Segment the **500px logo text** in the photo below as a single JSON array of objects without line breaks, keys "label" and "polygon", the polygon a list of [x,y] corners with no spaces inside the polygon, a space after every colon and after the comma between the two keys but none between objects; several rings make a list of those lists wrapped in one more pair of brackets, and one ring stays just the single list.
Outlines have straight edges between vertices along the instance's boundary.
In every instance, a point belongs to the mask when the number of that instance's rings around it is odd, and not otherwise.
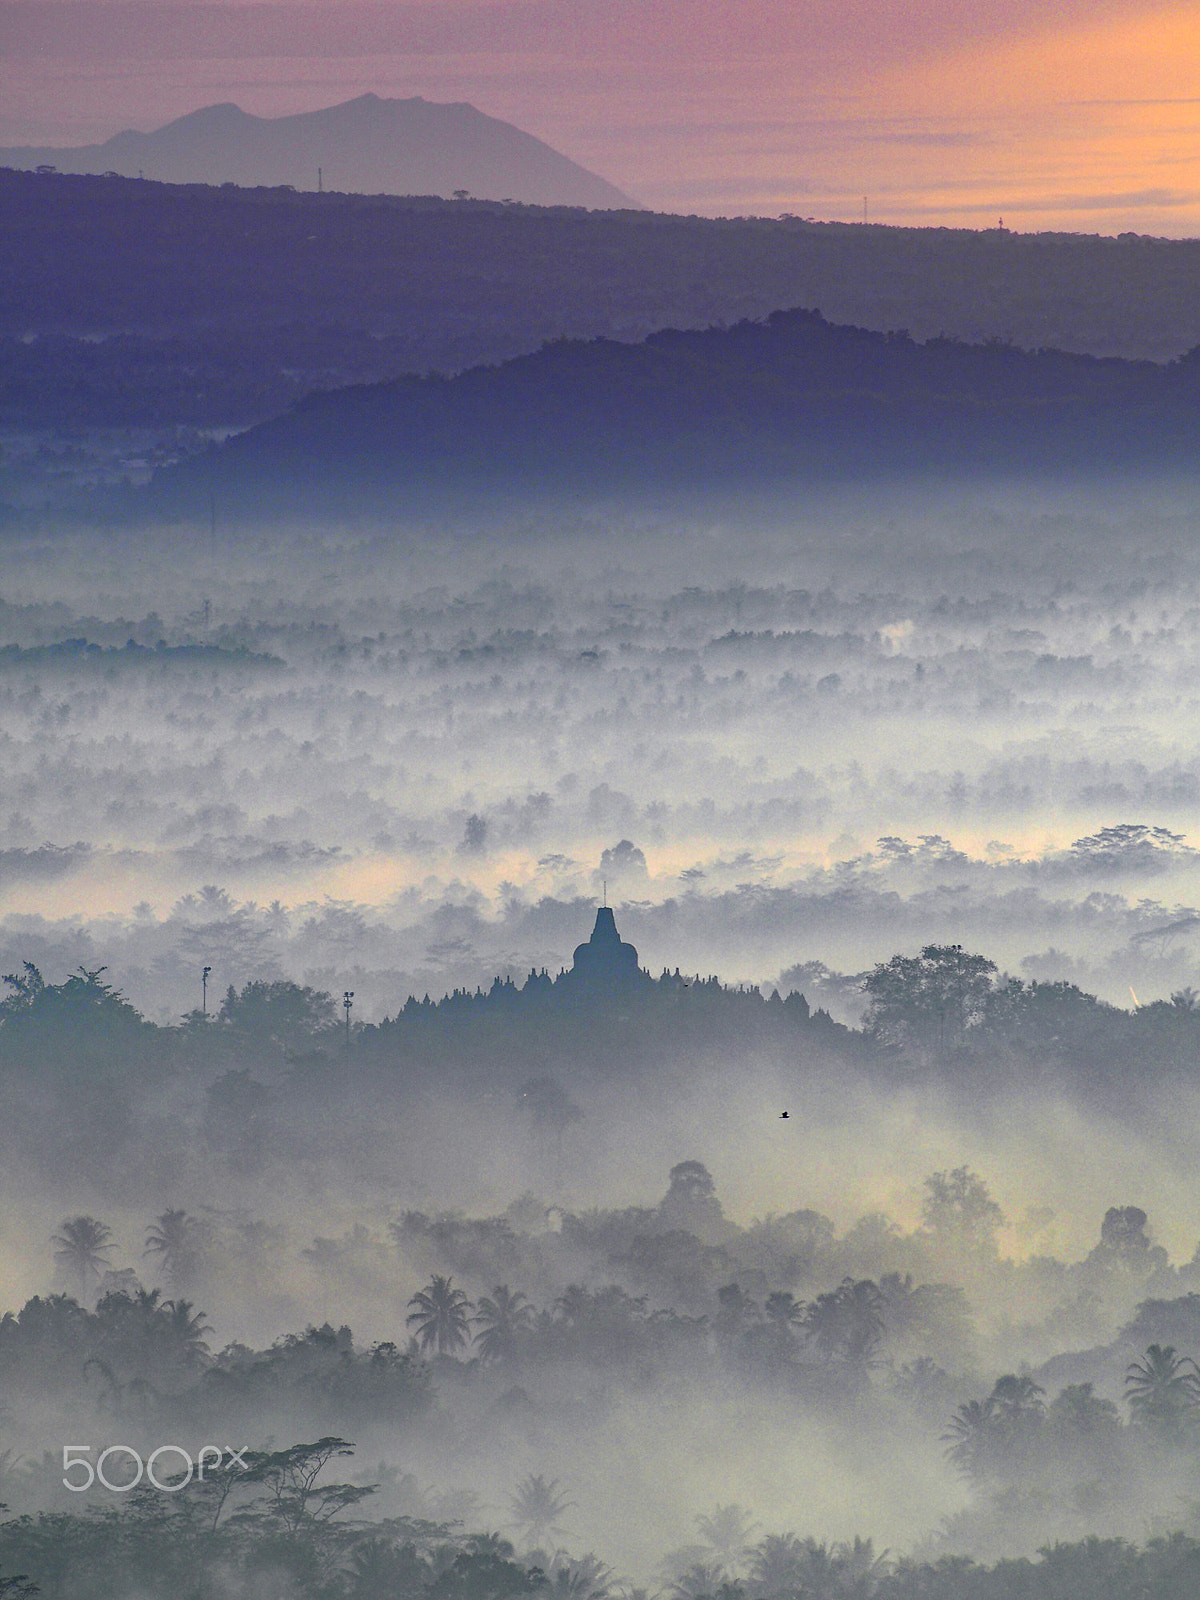
[{"label": "500px logo text", "polygon": [[[189,1451],[178,1445],[166,1444],[157,1447],[144,1461],[139,1452],[128,1445],[114,1443],[101,1451],[95,1465],[88,1459],[95,1447],[80,1445],[63,1445],[63,1486],[74,1492],[85,1492],[97,1483],[104,1488],[117,1493],[130,1491],[145,1478],[155,1488],[163,1492],[176,1492],[187,1486],[194,1478],[203,1483],[206,1469],[248,1471],[248,1464],[244,1459],[248,1446],[236,1450],[228,1446],[203,1445],[194,1458]],[[107,1463],[114,1457],[125,1459],[120,1482],[106,1475]],[[167,1470],[167,1463],[159,1464],[164,1457],[175,1462],[167,1478],[158,1475]],[[70,1477],[73,1468],[86,1474],[82,1481]],[[124,1476],[133,1468],[132,1477]]]}]

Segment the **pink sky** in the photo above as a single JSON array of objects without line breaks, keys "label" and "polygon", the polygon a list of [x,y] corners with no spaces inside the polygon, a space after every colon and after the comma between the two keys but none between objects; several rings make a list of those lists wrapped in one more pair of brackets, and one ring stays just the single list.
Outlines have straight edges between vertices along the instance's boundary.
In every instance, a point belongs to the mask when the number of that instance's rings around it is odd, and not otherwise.
[{"label": "pink sky", "polygon": [[173,0],[0,0],[0,143],[84,143],[128,127],[148,129],[207,103],[227,99],[263,116],[313,109],[365,92],[463,101],[522,126],[656,208],[718,214],[794,212],[833,220],[861,219],[865,194],[871,221],[980,226],[1004,220],[1012,228],[1200,234],[1200,6],[1144,0],[1059,0],[1052,10],[1041,0],[811,0],[453,0],[416,5],[312,3],[202,4]]}]

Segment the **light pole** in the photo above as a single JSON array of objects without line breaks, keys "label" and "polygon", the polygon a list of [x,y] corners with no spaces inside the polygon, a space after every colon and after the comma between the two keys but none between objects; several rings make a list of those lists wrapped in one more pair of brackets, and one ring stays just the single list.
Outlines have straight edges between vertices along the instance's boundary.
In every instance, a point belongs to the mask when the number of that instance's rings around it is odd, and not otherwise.
[{"label": "light pole", "polygon": [[207,1012],[207,983],[208,977],[212,970],[211,966],[205,965],[202,971],[202,1014],[206,1016]]},{"label": "light pole", "polygon": [[351,1012],[354,996],[354,991],[344,991],[343,1002],[345,1014],[345,1040],[347,1049],[349,1050],[351,1034]]}]

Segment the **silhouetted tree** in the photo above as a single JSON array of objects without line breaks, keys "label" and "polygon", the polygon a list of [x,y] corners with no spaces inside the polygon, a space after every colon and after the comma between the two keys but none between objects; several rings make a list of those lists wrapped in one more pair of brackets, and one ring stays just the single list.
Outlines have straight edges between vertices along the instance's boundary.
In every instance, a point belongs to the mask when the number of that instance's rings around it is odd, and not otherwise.
[{"label": "silhouetted tree", "polygon": [[1196,1424],[1200,1399],[1200,1368],[1192,1358],[1179,1356],[1173,1347],[1151,1344],[1141,1359],[1130,1364],[1126,1372],[1125,1393],[1132,1417],[1136,1422],[1165,1439],[1178,1440]]},{"label": "silhouetted tree", "polygon": [[749,1513],[736,1503],[717,1504],[712,1513],[696,1515],[695,1525],[705,1543],[711,1549],[725,1572],[732,1572],[743,1565],[750,1552],[750,1538],[758,1530]]},{"label": "silhouetted tree", "polygon": [[511,1360],[522,1336],[531,1332],[535,1323],[535,1311],[519,1291],[511,1291],[507,1285],[497,1285],[490,1296],[481,1297],[477,1303],[474,1321],[479,1331],[475,1335],[481,1358],[486,1361]]},{"label": "silhouetted tree", "polygon": [[969,1479],[979,1482],[994,1466],[995,1447],[994,1406],[990,1398],[982,1401],[974,1400],[961,1404],[954,1413],[942,1438],[948,1459]]},{"label": "silhouetted tree", "polygon": [[202,1267],[211,1231],[204,1222],[180,1208],[167,1210],[147,1229],[144,1256],[157,1258],[157,1264],[173,1289],[185,1289],[193,1283]]},{"label": "silhouetted tree", "polygon": [[995,1231],[1006,1220],[1000,1206],[992,1198],[984,1181],[964,1165],[949,1172],[935,1172],[925,1179],[925,1196],[922,1208],[923,1220],[937,1241],[967,1255],[986,1258],[994,1256],[997,1250]]},{"label": "silhouetted tree", "polygon": [[885,1301],[877,1285],[870,1279],[854,1280],[847,1277],[837,1289],[818,1295],[805,1311],[802,1326],[821,1353],[827,1357],[836,1356],[859,1368],[865,1367],[874,1357],[885,1330]]},{"label": "silhouetted tree", "polygon": [[530,1546],[540,1545],[548,1536],[562,1531],[560,1524],[563,1514],[575,1504],[564,1497],[557,1479],[530,1474],[519,1485],[510,1498],[512,1525]]},{"label": "silhouetted tree", "polygon": [[454,1288],[450,1277],[435,1275],[425,1289],[417,1292],[408,1303],[412,1308],[405,1323],[416,1330],[416,1337],[423,1352],[435,1351],[438,1355],[452,1355],[467,1345],[470,1339],[471,1303],[463,1291]]},{"label": "silhouetted tree", "polygon": [[960,1041],[966,1032],[983,1018],[997,968],[988,958],[966,952],[961,945],[925,945],[919,957],[893,956],[887,963],[879,963],[863,983],[870,1002],[865,1025],[879,1038],[898,1045],[917,1045],[942,1050]]},{"label": "silhouetted tree", "polygon": [[718,1243],[729,1231],[711,1174],[700,1160],[688,1159],[670,1168],[668,1191],[659,1206],[659,1216],[667,1227],[687,1230],[708,1243]]},{"label": "silhouetted tree", "polygon": [[64,1221],[51,1242],[56,1246],[55,1261],[61,1269],[74,1275],[78,1283],[80,1300],[86,1300],[90,1283],[99,1281],[102,1269],[107,1268],[111,1247],[112,1231],[107,1225],[90,1216],[79,1216]]}]

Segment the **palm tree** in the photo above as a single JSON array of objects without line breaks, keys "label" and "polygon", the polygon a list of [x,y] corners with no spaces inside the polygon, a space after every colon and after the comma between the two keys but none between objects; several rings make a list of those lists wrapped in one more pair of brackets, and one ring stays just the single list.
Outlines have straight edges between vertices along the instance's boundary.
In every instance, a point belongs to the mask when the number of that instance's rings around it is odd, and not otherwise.
[{"label": "palm tree", "polygon": [[480,1331],[476,1333],[475,1340],[483,1360],[502,1361],[511,1359],[521,1336],[531,1331],[535,1322],[535,1311],[520,1291],[511,1291],[507,1285],[498,1285],[490,1296],[480,1298],[474,1320]]},{"label": "palm tree", "polygon": [[1044,1398],[1045,1391],[1028,1376],[1008,1374],[998,1379],[988,1400],[991,1411],[990,1431],[997,1457],[1009,1474],[1021,1467],[1036,1444],[1045,1417]]},{"label": "palm tree", "polygon": [[1173,1347],[1151,1344],[1140,1361],[1132,1363],[1127,1370],[1125,1386],[1126,1396],[1133,1419],[1146,1427],[1166,1436],[1179,1436],[1190,1423],[1195,1423],[1200,1402],[1200,1369],[1191,1357],[1179,1357]]},{"label": "palm tree", "polygon": [[835,1546],[833,1557],[842,1587],[857,1586],[860,1592],[873,1593],[878,1582],[893,1569],[887,1549],[876,1556],[873,1545],[873,1540],[855,1535],[852,1542],[841,1542]]},{"label": "palm tree", "polygon": [[90,1356],[82,1365],[82,1374],[86,1382],[91,1369],[95,1368],[108,1386],[107,1394],[102,1393],[97,1400],[97,1412],[108,1410],[115,1414],[119,1413],[125,1386],[118,1379],[109,1364],[100,1357]]},{"label": "palm tree", "polygon": [[853,1281],[846,1278],[840,1289],[845,1325],[843,1352],[847,1360],[864,1364],[870,1361],[885,1331],[885,1300],[877,1285],[870,1279]]},{"label": "palm tree", "polygon": [[946,1446],[946,1457],[967,1477],[974,1480],[982,1478],[990,1468],[997,1439],[997,1431],[993,1399],[982,1401],[974,1400],[960,1405],[952,1416],[946,1432],[942,1436],[942,1441]]},{"label": "palm tree", "polygon": [[55,1261],[61,1270],[74,1274],[78,1280],[81,1302],[87,1298],[89,1284],[92,1280],[99,1281],[102,1269],[107,1268],[111,1245],[112,1231],[107,1225],[90,1216],[80,1216],[64,1221],[51,1242],[56,1246]]},{"label": "palm tree", "polygon": [[557,1478],[546,1480],[543,1476],[530,1474],[524,1479],[510,1498],[513,1526],[524,1535],[527,1546],[537,1547],[550,1535],[562,1532],[560,1520],[565,1512],[576,1504],[563,1497]]},{"label": "palm tree", "polygon": [[878,1286],[870,1279],[856,1280],[846,1277],[838,1289],[818,1295],[805,1311],[803,1321],[806,1332],[825,1356],[838,1355],[848,1362],[860,1367],[868,1366],[885,1331],[885,1299]]},{"label": "palm tree", "polygon": [[203,1335],[213,1330],[206,1322],[204,1312],[193,1313],[192,1303],[183,1298],[165,1302],[160,1315],[163,1335],[173,1362],[185,1368],[199,1367],[208,1361],[211,1353]]},{"label": "palm tree", "polygon": [[718,1563],[696,1562],[676,1578],[668,1592],[672,1600],[711,1600],[725,1584],[725,1574]]},{"label": "palm tree", "polygon": [[609,1600],[613,1578],[612,1569],[604,1565],[592,1551],[572,1560],[560,1551],[555,1553],[547,1573],[550,1594],[554,1600]]},{"label": "palm tree", "polygon": [[791,1328],[802,1323],[804,1313],[802,1305],[796,1300],[793,1294],[787,1291],[776,1291],[769,1294],[764,1304],[764,1314],[767,1321],[783,1342],[788,1342]]},{"label": "palm tree", "polygon": [[408,1303],[413,1309],[406,1318],[406,1325],[415,1327],[421,1351],[427,1354],[433,1349],[440,1356],[451,1355],[468,1344],[470,1337],[471,1303],[464,1292],[454,1288],[450,1277],[435,1275],[425,1289],[417,1292]]},{"label": "palm tree", "polygon": [[808,1544],[793,1533],[764,1536],[754,1548],[750,1565],[750,1578],[756,1592],[765,1596],[784,1595],[800,1589],[808,1564]]},{"label": "palm tree", "polygon": [[711,1515],[696,1515],[695,1522],[702,1537],[727,1572],[742,1565],[750,1551],[749,1538],[757,1529],[750,1516],[739,1504],[717,1504]]},{"label": "palm tree", "polygon": [[167,1209],[147,1230],[144,1257],[157,1256],[159,1267],[174,1289],[184,1289],[194,1279],[202,1261],[207,1231],[203,1222],[180,1209]]}]

